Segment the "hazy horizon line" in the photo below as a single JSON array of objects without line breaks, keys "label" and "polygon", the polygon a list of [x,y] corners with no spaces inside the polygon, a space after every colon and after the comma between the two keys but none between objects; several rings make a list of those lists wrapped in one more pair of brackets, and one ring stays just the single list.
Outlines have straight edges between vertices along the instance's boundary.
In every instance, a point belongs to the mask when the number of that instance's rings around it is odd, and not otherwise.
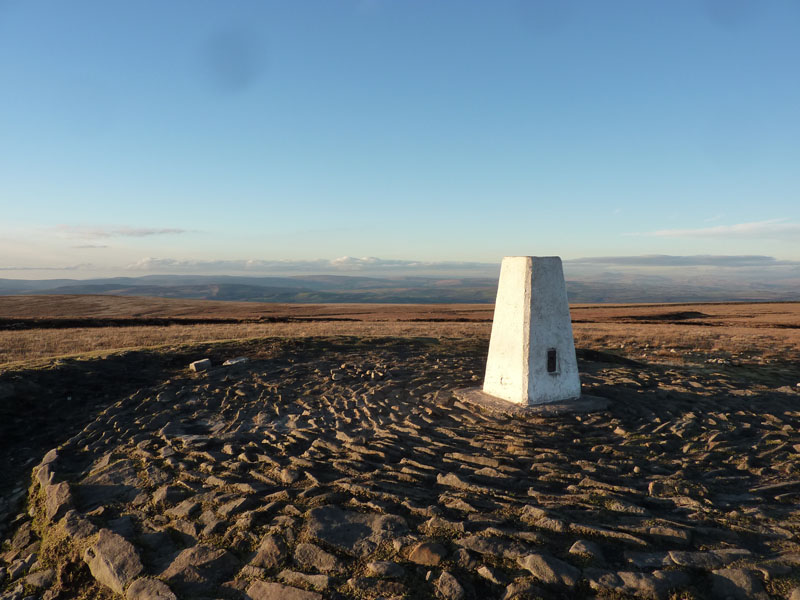
[{"label": "hazy horizon line", "polygon": [[[381,277],[420,277],[497,278],[501,261],[495,263],[474,261],[427,261],[345,256],[333,259],[295,260],[235,259],[215,260],[160,258],[148,257],[121,267],[105,266],[89,263],[61,266],[0,266],[0,274],[27,273],[27,277],[7,277],[3,279],[39,280],[64,279],[76,280],[149,277],[155,276],[254,277],[350,276]],[[657,273],[670,273],[677,269],[703,271],[713,269],[722,274],[753,271],[759,274],[800,272],[800,261],[780,259],[766,255],[681,255],[649,254],[645,255],[585,257],[563,260],[565,273],[584,276],[603,269],[615,269],[622,272]],[[69,274],[68,277],[52,277],[30,276],[44,272]]]}]

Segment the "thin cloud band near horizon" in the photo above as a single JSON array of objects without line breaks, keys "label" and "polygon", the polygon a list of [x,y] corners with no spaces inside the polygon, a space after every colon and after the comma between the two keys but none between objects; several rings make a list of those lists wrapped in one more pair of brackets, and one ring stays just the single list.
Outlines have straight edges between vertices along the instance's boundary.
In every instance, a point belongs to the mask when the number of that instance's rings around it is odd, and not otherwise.
[{"label": "thin cloud band near horizon", "polygon": [[736,238],[773,238],[777,236],[795,236],[795,240],[800,241],[800,225],[783,218],[729,225],[720,225],[709,227],[689,229],[666,229],[647,232],[639,232],[624,234],[630,236],[661,237],[713,237]]},{"label": "thin cloud band near horizon", "polygon": [[186,229],[170,227],[144,227],[122,226],[81,226],[61,224],[52,228],[53,231],[71,237],[86,239],[100,239],[118,237],[146,237],[166,235],[177,235],[188,233]]},{"label": "thin cloud band near horizon", "polygon": [[[401,274],[470,276],[495,277],[499,274],[500,260],[495,263],[468,261],[427,261],[345,256],[333,259],[296,260],[240,259],[218,260],[160,258],[148,257],[124,266],[102,266],[95,263],[86,263],[58,266],[28,266],[12,265],[0,266],[0,271],[63,271],[102,270],[128,273],[135,272],[153,274],[187,273],[192,274],[285,274],[289,273],[308,274]],[[586,257],[563,260],[566,271],[594,271],[601,269],[644,270],[687,268],[736,270],[741,269],[800,269],[800,261],[780,259],[765,255],[654,255]]]}]

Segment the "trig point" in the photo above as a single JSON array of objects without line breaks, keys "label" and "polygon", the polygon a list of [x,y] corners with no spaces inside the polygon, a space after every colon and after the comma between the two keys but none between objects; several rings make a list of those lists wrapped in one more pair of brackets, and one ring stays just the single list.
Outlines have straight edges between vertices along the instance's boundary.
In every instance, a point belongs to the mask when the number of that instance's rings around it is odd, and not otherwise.
[{"label": "trig point", "polygon": [[504,257],[502,262],[484,382],[482,389],[457,390],[457,395],[466,400],[492,408],[514,412],[527,411],[550,413],[566,411],[585,411],[606,408],[607,402],[603,399],[590,396],[582,396],[565,282],[560,257]]},{"label": "trig point", "polygon": [[565,283],[560,257],[524,257],[505,257],[502,262],[483,389],[485,393],[515,403],[533,405],[573,399],[580,396],[580,385]]}]

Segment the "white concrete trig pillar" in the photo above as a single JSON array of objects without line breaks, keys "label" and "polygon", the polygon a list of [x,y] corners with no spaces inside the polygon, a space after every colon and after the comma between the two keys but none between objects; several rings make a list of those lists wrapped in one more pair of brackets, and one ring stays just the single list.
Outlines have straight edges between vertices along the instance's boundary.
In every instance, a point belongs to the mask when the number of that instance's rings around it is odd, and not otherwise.
[{"label": "white concrete trig pillar", "polygon": [[565,283],[560,257],[524,257],[505,257],[502,262],[483,389],[484,393],[510,402],[530,406],[580,398],[581,389]]}]

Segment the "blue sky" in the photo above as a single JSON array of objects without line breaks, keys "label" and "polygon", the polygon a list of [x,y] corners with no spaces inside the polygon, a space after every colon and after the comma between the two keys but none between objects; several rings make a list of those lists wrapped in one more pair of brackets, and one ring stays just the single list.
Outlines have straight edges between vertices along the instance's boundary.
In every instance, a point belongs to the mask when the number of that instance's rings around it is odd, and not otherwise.
[{"label": "blue sky", "polygon": [[0,277],[70,277],[157,272],[222,272],[271,270],[266,265],[320,260],[345,270],[364,261],[333,261],[342,257],[375,257],[385,261],[498,263],[503,255],[561,255],[564,259],[652,255],[764,255],[783,261],[800,261],[800,4],[793,0],[555,1],[399,1],[233,2],[187,1],[153,2],[0,0]]}]

